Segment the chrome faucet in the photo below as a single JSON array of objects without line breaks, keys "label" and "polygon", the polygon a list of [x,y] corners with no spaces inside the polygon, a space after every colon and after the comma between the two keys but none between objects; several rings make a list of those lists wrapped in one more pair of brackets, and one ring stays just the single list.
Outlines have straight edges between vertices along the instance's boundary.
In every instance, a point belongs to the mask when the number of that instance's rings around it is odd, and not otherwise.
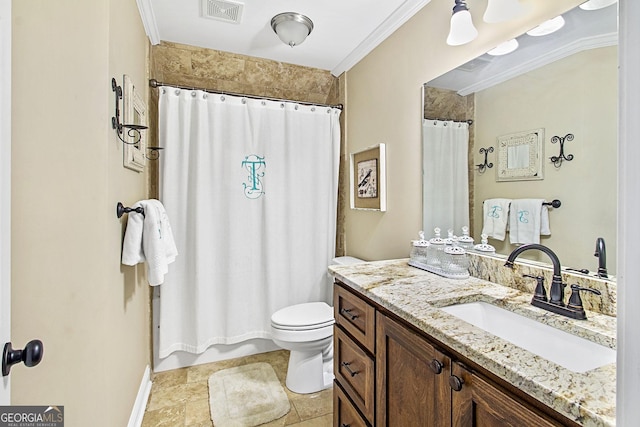
[{"label": "chrome faucet", "polygon": [[[550,293],[549,303],[560,306],[565,306],[564,299],[564,288],[565,284],[562,283],[561,270],[561,264],[558,257],[552,250],[545,246],[540,244],[533,243],[523,245],[512,251],[504,265],[512,269],[513,267],[515,259],[523,252],[529,250],[538,250],[548,255],[553,264],[553,275]],[[546,303],[546,296],[544,300]]]},{"label": "chrome faucet", "polygon": [[598,277],[604,278],[608,278],[607,270],[606,265],[606,251],[604,238],[598,237],[596,241],[596,246],[594,256],[599,257],[598,264],[599,264],[597,273]]},{"label": "chrome faucet", "polygon": [[[527,244],[519,247],[512,251],[504,265],[513,269],[515,259],[523,252],[527,250],[538,250],[548,255],[553,264],[553,275],[549,300],[547,300],[546,293],[544,287],[544,280],[543,276],[535,276],[525,275],[523,276],[537,279],[537,284],[531,304],[540,308],[575,319],[586,319],[586,315],[580,295],[580,291],[587,291],[595,294],[600,295],[599,291],[595,289],[585,288],[575,285],[571,286],[572,293],[568,304],[564,304],[564,288],[566,285],[562,282],[561,271],[561,264],[557,256],[552,250],[545,246],[538,244]],[[602,242],[602,247],[604,251],[604,242]]]}]

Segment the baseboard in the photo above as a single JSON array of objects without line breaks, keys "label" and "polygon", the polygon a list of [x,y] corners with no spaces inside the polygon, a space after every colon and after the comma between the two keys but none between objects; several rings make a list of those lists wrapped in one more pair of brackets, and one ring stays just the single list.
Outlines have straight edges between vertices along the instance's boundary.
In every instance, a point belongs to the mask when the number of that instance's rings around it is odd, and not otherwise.
[{"label": "baseboard", "polygon": [[139,389],[128,424],[128,427],[140,427],[142,424],[146,407],[151,390],[152,383],[150,378],[151,372],[149,365],[147,365],[140,385]]}]

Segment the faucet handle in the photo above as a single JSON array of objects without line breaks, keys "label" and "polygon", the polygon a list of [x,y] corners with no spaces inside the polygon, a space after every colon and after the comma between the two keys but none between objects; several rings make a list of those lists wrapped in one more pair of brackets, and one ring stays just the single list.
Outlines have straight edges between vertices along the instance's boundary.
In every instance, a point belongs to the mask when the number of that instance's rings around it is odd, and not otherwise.
[{"label": "faucet handle", "polygon": [[576,284],[572,284],[571,287],[572,292],[566,307],[575,310],[583,310],[582,301],[580,295],[580,291],[587,291],[597,295],[601,295],[601,292],[595,289],[582,287]]},{"label": "faucet handle", "polygon": [[532,278],[537,280],[537,284],[534,292],[534,296],[533,299],[536,300],[545,301],[546,303],[547,299],[546,292],[544,286],[544,277],[542,276],[536,276],[525,274],[524,273],[523,277]]}]

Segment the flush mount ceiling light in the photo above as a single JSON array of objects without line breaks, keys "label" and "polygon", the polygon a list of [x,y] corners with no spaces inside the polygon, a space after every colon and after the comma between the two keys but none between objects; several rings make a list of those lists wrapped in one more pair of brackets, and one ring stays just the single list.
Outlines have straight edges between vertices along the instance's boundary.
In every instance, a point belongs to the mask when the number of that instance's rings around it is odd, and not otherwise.
[{"label": "flush mount ceiling light", "polygon": [[518,48],[519,44],[515,38],[510,40],[502,43],[493,49],[487,52],[490,55],[494,56],[498,56],[505,55],[514,51]]},{"label": "flush mount ceiling light", "polygon": [[617,2],[617,0],[590,0],[580,5],[579,7],[584,10],[597,10],[611,5]]},{"label": "flush mount ceiling light", "polygon": [[472,20],[471,15],[464,0],[455,0],[455,4],[450,23],[450,31],[446,41],[447,44],[453,46],[463,45],[472,41],[477,37],[478,32],[474,26]]},{"label": "flush mount ceiling light", "polygon": [[550,34],[560,29],[565,25],[565,21],[562,16],[558,16],[550,20],[544,22],[538,26],[527,32],[528,35],[533,36],[542,36]]},{"label": "flush mount ceiling light", "polygon": [[521,5],[519,0],[488,0],[487,8],[484,13],[483,20],[488,23],[497,23],[507,21],[523,14],[525,10],[523,6]]},{"label": "flush mount ceiling light", "polygon": [[282,42],[292,47],[299,45],[304,42],[306,38],[314,28],[313,23],[309,18],[301,14],[293,12],[285,12],[274,16],[271,21],[271,26],[273,30],[278,36]]}]

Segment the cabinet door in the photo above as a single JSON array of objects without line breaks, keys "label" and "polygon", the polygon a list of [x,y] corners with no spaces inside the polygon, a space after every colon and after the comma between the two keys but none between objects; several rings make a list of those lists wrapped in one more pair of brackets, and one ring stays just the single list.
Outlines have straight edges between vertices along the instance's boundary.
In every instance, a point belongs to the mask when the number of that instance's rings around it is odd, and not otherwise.
[{"label": "cabinet door", "polygon": [[529,426],[544,427],[561,425],[524,405],[517,400],[456,363],[453,363],[451,371],[450,385],[453,390],[452,395],[452,418],[454,427],[494,427],[511,426],[516,427]]},{"label": "cabinet door", "polygon": [[451,360],[440,353],[423,338],[395,321],[378,313],[376,320],[376,425],[380,427],[392,426],[405,427],[419,426],[424,427],[451,425],[451,390],[448,384]]}]

